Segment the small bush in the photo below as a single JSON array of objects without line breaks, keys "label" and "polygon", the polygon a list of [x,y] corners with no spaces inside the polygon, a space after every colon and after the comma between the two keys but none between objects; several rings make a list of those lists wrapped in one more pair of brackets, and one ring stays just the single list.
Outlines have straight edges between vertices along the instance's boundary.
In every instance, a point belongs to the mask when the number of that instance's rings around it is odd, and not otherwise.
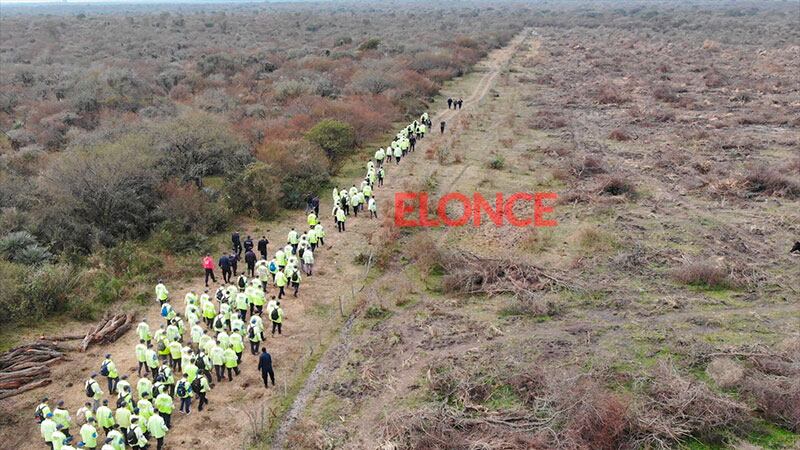
[{"label": "small bush", "polygon": [[673,278],[682,283],[707,289],[726,289],[731,287],[732,283],[726,270],[709,262],[691,262],[685,264],[681,267],[674,269],[672,273]]},{"label": "small bush", "polygon": [[609,139],[621,142],[629,141],[634,138],[624,130],[620,129],[615,129],[609,134]]},{"label": "small bush", "polygon": [[331,161],[337,162],[344,158],[355,150],[356,142],[354,129],[351,125],[337,120],[329,119],[324,119],[316,124],[313,128],[306,133],[306,139],[316,144],[325,151]]},{"label": "small bush", "polygon": [[636,191],[635,187],[632,182],[619,176],[610,176],[603,181],[600,187],[600,193],[605,195],[620,196],[624,195],[629,197],[635,195]]},{"label": "small bush", "polygon": [[592,156],[587,156],[581,160],[573,160],[570,164],[570,170],[577,178],[586,178],[597,174],[601,174],[606,172],[603,162],[600,158]]},{"label": "small bush", "polygon": [[392,312],[379,305],[373,305],[369,307],[365,312],[364,317],[368,319],[382,319],[388,317]]},{"label": "small bush", "polygon": [[796,378],[757,375],[746,378],[741,388],[742,392],[754,401],[757,407],[766,418],[794,432],[800,432],[800,381]]},{"label": "small bush", "polygon": [[381,43],[381,39],[377,38],[370,38],[359,45],[358,50],[362,51],[373,50],[377,49],[380,45]]},{"label": "small bush", "polygon": [[716,358],[710,362],[706,369],[706,373],[710,376],[719,387],[725,389],[730,389],[735,387],[740,383],[744,376],[744,368],[736,362],[727,358]]},{"label": "small bush", "polygon": [[627,96],[623,94],[620,88],[610,83],[607,83],[600,86],[595,92],[594,97],[600,104],[620,104],[628,102],[630,100]]},{"label": "small bush", "polygon": [[490,161],[489,166],[491,169],[500,170],[504,168],[505,166],[505,159],[501,156],[497,155]]},{"label": "small bush", "polygon": [[750,192],[760,194],[781,196],[792,197],[792,198],[800,196],[800,183],[782,174],[774,168],[764,166],[760,166],[753,169],[745,176],[745,180],[747,188]]}]

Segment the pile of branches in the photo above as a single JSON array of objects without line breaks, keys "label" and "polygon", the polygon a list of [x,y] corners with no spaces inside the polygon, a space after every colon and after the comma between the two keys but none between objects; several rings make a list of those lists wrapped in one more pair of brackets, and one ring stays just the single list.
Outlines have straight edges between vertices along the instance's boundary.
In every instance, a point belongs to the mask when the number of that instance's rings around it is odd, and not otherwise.
[{"label": "pile of branches", "polygon": [[525,298],[531,297],[534,291],[546,289],[564,288],[571,290],[579,290],[578,286],[533,265],[505,259],[484,258],[469,252],[462,251],[448,255],[444,260],[443,265],[447,273],[443,279],[444,291],[470,295],[479,294],[493,295],[504,294],[511,294]]},{"label": "pile of branches", "polygon": [[134,319],[134,313],[120,314],[111,316],[107,316],[98,322],[98,324],[89,332],[84,337],[81,344],[81,351],[84,352],[93,344],[104,343],[110,343],[115,341],[132,327]]},{"label": "pile of branches", "polygon": [[17,347],[0,356],[0,399],[11,397],[36,388],[50,384],[52,380],[50,377],[51,371],[48,366],[64,359],[63,349],[56,342],[48,341],[36,341],[36,342]]},{"label": "pile of branches", "polygon": [[632,443],[635,448],[672,448],[674,443],[682,441],[690,436],[696,436],[708,441],[717,441],[725,437],[720,434],[729,429],[746,430],[751,422],[750,407],[732,398],[714,393],[706,384],[692,380],[679,374],[672,363],[663,361],[655,369],[651,379],[646,381],[647,387],[643,402],[639,405],[634,416]]}]

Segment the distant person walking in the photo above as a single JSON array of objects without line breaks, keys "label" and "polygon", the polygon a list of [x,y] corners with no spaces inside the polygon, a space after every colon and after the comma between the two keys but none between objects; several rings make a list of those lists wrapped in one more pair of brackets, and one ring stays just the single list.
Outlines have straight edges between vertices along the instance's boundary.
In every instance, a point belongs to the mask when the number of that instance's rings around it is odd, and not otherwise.
[{"label": "distant person walking", "polygon": [[445,121],[441,121],[440,124],[440,133],[443,134],[445,130],[446,124],[446,122]]},{"label": "distant person walking", "polygon": [[457,106],[459,110],[462,108],[463,103],[463,99],[462,98],[459,98],[458,102],[457,100]]},{"label": "distant person walking", "polygon": [[266,236],[262,236],[260,240],[259,240],[257,244],[257,248],[260,254],[262,259],[266,260],[268,255],[267,248],[269,242]]},{"label": "distant person walking", "polygon": [[205,271],[205,286],[208,287],[209,277],[216,284],[216,280],[213,269],[214,269],[214,262],[210,255],[207,254],[203,259],[203,267]]},{"label": "distant person walking", "polygon": [[224,254],[219,258],[218,264],[222,272],[223,280],[226,284],[230,283],[231,275],[232,275],[231,262],[229,256]]},{"label": "distant person walking", "polygon": [[447,101],[448,106],[448,110],[452,108],[450,107],[453,107],[454,100],[452,98],[448,98]]},{"label": "distant person walking", "polygon": [[258,368],[261,372],[262,379],[264,383],[265,388],[269,387],[268,381],[271,379],[273,387],[275,386],[275,377],[272,365],[272,359],[270,354],[266,350],[266,348],[262,347],[261,352],[262,352],[259,358]]},{"label": "distant person walking", "polygon": [[241,254],[242,246],[240,238],[238,231],[234,231],[231,236],[232,246],[233,252],[237,254],[237,255]]}]

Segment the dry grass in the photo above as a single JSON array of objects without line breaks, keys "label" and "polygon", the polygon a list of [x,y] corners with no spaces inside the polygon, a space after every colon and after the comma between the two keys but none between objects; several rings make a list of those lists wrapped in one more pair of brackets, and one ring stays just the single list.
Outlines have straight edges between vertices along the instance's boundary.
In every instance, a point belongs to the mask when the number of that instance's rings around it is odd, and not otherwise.
[{"label": "dry grass", "polygon": [[760,166],[750,170],[744,179],[747,190],[752,193],[787,197],[795,198],[800,196],[800,183],[794,179],[780,173],[777,169],[766,166]]},{"label": "dry grass", "polygon": [[744,377],[745,372],[743,367],[738,363],[728,358],[714,358],[709,364],[706,369],[707,374],[711,377],[718,386],[724,389],[730,389],[736,387]]},{"label": "dry grass", "polygon": [[598,190],[601,195],[624,196],[631,198],[636,195],[636,189],[632,182],[627,179],[617,175],[610,175],[604,179],[600,185]]},{"label": "dry grass", "polygon": [[696,261],[692,262],[688,262],[672,271],[672,275],[674,279],[684,284],[695,286],[707,289],[726,289],[732,287],[733,283],[729,276],[728,271],[708,261]]}]

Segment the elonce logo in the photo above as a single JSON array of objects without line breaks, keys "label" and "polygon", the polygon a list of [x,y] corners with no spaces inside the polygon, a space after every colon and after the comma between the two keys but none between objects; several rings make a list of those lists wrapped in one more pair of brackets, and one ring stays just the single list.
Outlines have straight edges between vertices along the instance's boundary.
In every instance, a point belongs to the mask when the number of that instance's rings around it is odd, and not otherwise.
[{"label": "elonce logo", "polygon": [[[483,211],[496,226],[503,226],[506,219],[511,226],[520,227],[532,226],[541,227],[557,226],[557,221],[544,219],[544,214],[553,212],[553,207],[544,204],[544,200],[557,199],[557,194],[552,192],[542,192],[533,194],[522,192],[512,194],[504,200],[503,193],[496,193],[494,208],[480,193],[474,193],[471,199],[465,195],[457,192],[449,193],[439,198],[436,210],[436,217],[432,218],[428,216],[428,192],[400,192],[395,194],[395,225],[401,227],[437,227],[442,224],[452,227],[465,226],[472,219],[473,226],[481,226]],[[518,202],[533,201],[533,217],[518,217],[514,212],[514,207]],[[450,218],[447,213],[447,206],[452,202],[461,204],[463,209],[460,218]],[[418,220],[406,219],[416,211],[418,212]]]}]

